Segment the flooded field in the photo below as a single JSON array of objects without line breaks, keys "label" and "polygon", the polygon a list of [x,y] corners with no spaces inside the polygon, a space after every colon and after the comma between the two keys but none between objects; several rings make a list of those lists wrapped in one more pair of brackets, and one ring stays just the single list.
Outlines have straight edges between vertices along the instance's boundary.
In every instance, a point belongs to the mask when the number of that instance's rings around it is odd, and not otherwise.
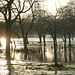
[{"label": "flooded field", "polygon": [[[75,48],[72,48],[72,53],[71,57],[72,55],[72,61],[70,66],[68,62],[66,63],[68,64],[65,64],[64,59],[64,53],[63,44],[60,40],[60,42],[58,42],[58,48],[57,52],[58,62],[59,64],[63,64],[65,66],[70,68],[68,69],[56,70],[54,69],[53,71],[52,67],[50,68],[49,66],[52,64],[54,64],[54,50],[52,41],[46,41],[46,46],[44,49],[43,42],[41,47],[37,41],[36,42],[34,41],[32,42],[31,40],[30,43],[28,45],[29,52],[27,58],[28,59],[25,59],[25,55],[23,51],[22,53],[23,49],[23,47],[22,42],[18,42],[18,45],[15,41],[16,44],[17,45],[12,48],[11,46],[11,65],[7,65],[6,63],[7,63],[5,59],[6,55],[5,56],[6,52],[5,54],[5,48],[1,47],[0,52],[0,75],[75,75]],[[68,45],[67,48],[67,59],[69,62],[69,56]],[[44,54],[44,50],[45,48],[45,52]]]}]

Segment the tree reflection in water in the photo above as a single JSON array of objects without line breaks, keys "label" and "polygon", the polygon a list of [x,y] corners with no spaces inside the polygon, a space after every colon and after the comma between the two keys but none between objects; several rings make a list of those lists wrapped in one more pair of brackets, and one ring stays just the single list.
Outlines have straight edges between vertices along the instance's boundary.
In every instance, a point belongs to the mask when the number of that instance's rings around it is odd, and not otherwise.
[{"label": "tree reflection in water", "polygon": [[8,72],[9,70],[8,75],[11,75],[11,64],[12,63],[8,64]]},{"label": "tree reflection in water", "polygon": [[[50,63],[49,64],[54,62],[54,57],[53,53],[54,55],[53,51],[54,53],[52,46],[51,46],[47,44],[47,45],[44,49],[44,46],[39,47],[41,46],[31,46],[29,49],[28,58],[26,61],[24,58],[24,51],[23,53],[22,49],[18,49],[18,52],[17,49],[11,51],[11,55],[12,61],[10,59],[11,63],[7,65],[6,63],[5,56],[5,52],[3,49],[3,53],[0,53],[0,67],[1,65],[0,70],[0,75],[21,75],[21,73],[24,73],[22,75],[24,75],[30,73],[30,74],[33,73],[33,75],[35,75],[37,72],[37,75],[39,74],[40,75],[44,75],[42,74],[46,75],[48,72],[48,75],[51,74],[52,75],[51,72],[52,71],[43,70],[46,69],[47,67],[46,68],[47,64],[46,63]],[[59,48],[57,52],[58,52],[58,62],[64,62],[64,50],[62,49],[59,50]],[[74,63],[75,61],[74,59],[73,59],[75,55],[75,52],[73,48],[72,53],[73,54],[72,57]],[[53,71],[53,75],[58,75],[58,72],[57,71]],[[44,65],[40,62],[44,62],[43,63],[45,62],[45,64]],[[42,70],[38,70],[41,68]],[[63,71],[62,73],[64,73]],[[66,73],[68,73],[67,71]]]}]

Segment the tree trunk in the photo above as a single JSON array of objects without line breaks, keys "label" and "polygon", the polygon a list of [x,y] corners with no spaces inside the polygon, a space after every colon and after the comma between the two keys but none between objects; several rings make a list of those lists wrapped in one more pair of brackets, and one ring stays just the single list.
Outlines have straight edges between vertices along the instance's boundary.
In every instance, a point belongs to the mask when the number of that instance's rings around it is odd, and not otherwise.
[{"label": "tree trunk", "polygon": [[42,53],[42,45],[41,34],[40,36],[38,32],[39,40],[40,40],[39,44],[40,43],[39,49],[39,53]]},{"label": "tree trunk", "polygon": [[67,63],[67,57],[66,46],[66,37],[64,37],[64,51],[65,63]]},{"label": "tree trunk", "polygon": [[6,25],[6,54],[7,64],[10,64],[11,57],[10,54],[10,44],[11,32],[11,24],[9,20]]},{"label": "tree trunk", "polygon": [[24,37],[24,30],[22,25],[20,23],[21,30],[23,41],[24,49],[25,55],[25,59],[27,59],[28,52],[27,43],[27,39],[28,38]]},{"label": "tree trunk", "polygon": [[56,37],[53,38],[54,46],[54,56],[55,66],[57,66],[57,44]]},{"label": "tree trunk", "polygon": [[27,57],[28,52],[26,40],[26,37],[24,37],[25,33],[24,35],[24,30],[22,24],[21,18],[19,14],[19,22],[21,30],[23,41],[24,47],[25,57]]},{"label": "tree trunk", "polygon": [[39,36],[40,44],[42,43],[41,38],[41,36]]},{"label": "tree trunk", "polygon": [[45,35],[43,35],[43,38],[44,46],[46,46]]},{"label": "tree trunk", "polygon": [[43,35],[43,39],[44,45],[44,56],[45,54],[45,48],[46,44],[45,39],[45,35]]},{"label": "tree trunk", "polygon": [[58,66],[57,61],[57,45],[56,34],[57,34],[56,30],[57,28],[55,23],[54,32],[53,40],[54,42],[54,54],[55,66]]},{"label": "tree trunk", "polygon": [[69,65],[71,62],[71,34],[69,32]]},{"label": "tree trunk", "polygon": [[32,10],[33,18],[32,19],[30,28],[27,30],[26,35],[26,43],[28,43],[28,38],[27,37],[34,24],[34,19],[33,8]]},{"label": "tree trunk", "polygon": [[[7,64],[11,65],[9,64],[11,64],[10,60],[11,62],[10,50],[10,46],[11,34],[11,24],[12,26],[11,19],[11,5],[13,2],[13,0],[9,0],[11,1],[8,1],[7,6],[7,11],[5,12],[4,18],[5,16],[6,29],[6,54]],[[7,12],[8,10],[8,13],[6,13]]]},{"label": "tree trunk", "polygon": [[1,43],[1,35],[0,38],[0,48],[2,46]]},{"label": "tree trunk", "polygon": [[26,37],[23,36],[24,46],[25,52],[28,53],[27,47],[27,43],[26,39],[27,41]]}]

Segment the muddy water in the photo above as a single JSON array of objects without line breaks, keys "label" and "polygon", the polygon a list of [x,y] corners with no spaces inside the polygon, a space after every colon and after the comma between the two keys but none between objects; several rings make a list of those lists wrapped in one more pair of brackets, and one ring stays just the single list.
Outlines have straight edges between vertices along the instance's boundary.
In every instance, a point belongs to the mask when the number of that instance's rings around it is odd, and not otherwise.
[{"label": "muddy water", "polygon": [[[48,69],[48,65],[52,64],[53,62],[54,64],[54,56],[53,45],[52,43],[48,43],[47,41],[47,46],[45,48],[45,52],[44,54],[44,49],[43,44],[41,48],[40,46],[35,44],[33,45],[28,45],[29,53],[26,61],[24,58],[24,54],[25,53],[21,52],[22,49],[21,50],[19,48],[21,48],[22,48],[23,47],[21,46],[16,46],[16,47],[15,51],[13,47],[13,50],[11,52],[11,56],[12,60],[11,61],[11,65],[7,65],[6,63],[5,56],[5,50],[3,49],[0,50],[0,75],[75,75],[75,70],[69,70],[55,71],[49,71]],[[57,57],[58,55],[58,62],[60,63],[62,62],[63,64],[64,60],[64,51],[63,46],[62,44],[60,49],[58,45],[57,55],[58,53]],[[74,60],[75,54],[75,50],[73,47],[72,50],[72,63],[74,64],[75,62],[75,58]],[[67,49],[67,60],[69,56],[68,48]],[[75,65],[73,65],[71,66],[75,67]],[[19,49],[18,51],[17,49],[18,49]]]}]

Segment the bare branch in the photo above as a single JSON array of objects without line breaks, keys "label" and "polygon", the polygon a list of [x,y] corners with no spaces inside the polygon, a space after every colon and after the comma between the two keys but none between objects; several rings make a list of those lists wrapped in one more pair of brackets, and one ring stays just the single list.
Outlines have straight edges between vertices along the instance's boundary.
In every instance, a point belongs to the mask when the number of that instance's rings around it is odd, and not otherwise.
[{"label": "bare branch", "polygon": [[25,13],[30,10],[35,2],[38,2],[36,1],[35,0],[32,4],[27,10],[23,11],[23,13]]},{"label": "bare branch", "polygon": [[[34,1],[32,4],[27,10],[23,11],[24,7],[23,6],[22,10],[18,10],[17,6],[14,4],[16,6],[17,12],[18,12],[16,16],[12,21],[13,23],[21,13],[25,13],[30,10],[35,2],[36,2],[38,1]],[[23,3],[24,5],[24,2]]]}]

